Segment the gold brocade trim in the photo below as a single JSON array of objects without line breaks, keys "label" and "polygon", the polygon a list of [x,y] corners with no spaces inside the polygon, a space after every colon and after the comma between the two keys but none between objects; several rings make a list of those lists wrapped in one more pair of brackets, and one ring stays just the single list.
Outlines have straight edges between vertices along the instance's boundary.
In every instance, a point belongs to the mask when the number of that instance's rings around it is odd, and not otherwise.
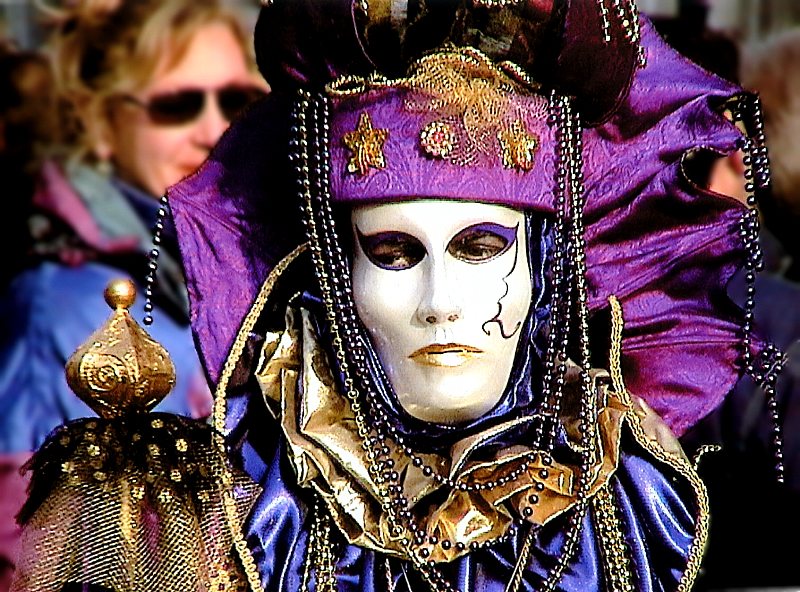
[{"label": "gold brocade trim", "polygon": [[[303,243],[294,249],[270,271],[240,329],[225,363],[215,391],[215,398],[213,412],[214,442],[219,453],[224,459],[227,453],[224,440],[226,412],[226,392],[229,381],[243,352],[249,335],[261,313],[276,282],[292,262],[307,249],[308,243]],[[233,475],[226,467],[222,476],[226,517],[236,549],[252,592],[262,591],[259,574],[254,560],[242,535],[242,529],[232,491]]]},{"label": "gold brocade trim", "polygon": [[[351,96],[372,90],[389,88],[410,90],[404,100],[404,107],[408,112],[422,114],[424,119],[419,134],[420,149],[428,156],[445,160],[458,166],[500,166],[527,172],[533,168],[539,138],[526,128],[525,120],[545,121],[548,111],[549,100],[536,92],[539,86],[510,63],[495,64],[487,55],[472,47],[447,46],[441,50],[427,55],[414,62],[405,78],[388,79],[378,74],[365,78],[350,76],[341,77],[326,87],[332,97]],[[347,132],[342,139],[354,153],[347,170],[366,174],[368,166],[354,163],[356,149],[352,145],[355,132]],[[360,117],[357,132],[364,128],[363,112]],[[371,134],[381,130],[364,129]],[[375,163],[382,163],[376,156]]]},{"label": "gold brocade trim", "polygon": [[[639,408],[629,415],[631,430],[637,442],[658,459],[671,466],[689,481],[695,493],[699,510],[696,517],[696,532],[689,551],[686,569],[682,575],[677,588],[678,592],[689,592],[692,588],[699,572],[708,538],[709,518],[710,511],[707,490],[691,463],[680,450],[672,451],[662,445],[662,438],[658,438],[659,430],[653,431],[652,426],[645,430],[643,418],[654,413],[637,397],[636,402]],[[612,326],[611,333],[611,345],[609,357],[611,375],[613,387],[620,399],[632,403],[632,398],[625,387],[621,369],[621,356],[622,334],[624,322],[622,308],[617,298],[613,295],[608,298],[611,309]],[[655,434],[656,438],[649,436],[648,431]]]},{"label": "gold brocade trim", "polygon": [[600,539],[600,550],[603,557],[604,574],[609,592],[634,592],[634,588],[631,567],[631,560],[628,547],[624,540],[623,527],[617,511],[617,501],[611,486],[605,485],[592,500],[593,513],[597,522],[596,530]]}]

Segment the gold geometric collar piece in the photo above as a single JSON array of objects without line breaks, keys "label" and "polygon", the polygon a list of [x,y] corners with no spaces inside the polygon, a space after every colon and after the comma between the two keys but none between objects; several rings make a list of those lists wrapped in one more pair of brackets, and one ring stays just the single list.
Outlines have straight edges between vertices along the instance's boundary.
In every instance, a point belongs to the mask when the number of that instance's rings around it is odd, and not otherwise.
[{"label": "gold geometric collar piece", "polygon": [[386,165],[383,149],[384,144],[388,137],[389,133],[387,129],[375,129],[368,112],[361,112],[357,127],[354,131],[343,134],[343,142],[352,153],[346,169],[352,173],[357,173],[363,176],[367,174],[370,166],[377,169],[383,169]]}]

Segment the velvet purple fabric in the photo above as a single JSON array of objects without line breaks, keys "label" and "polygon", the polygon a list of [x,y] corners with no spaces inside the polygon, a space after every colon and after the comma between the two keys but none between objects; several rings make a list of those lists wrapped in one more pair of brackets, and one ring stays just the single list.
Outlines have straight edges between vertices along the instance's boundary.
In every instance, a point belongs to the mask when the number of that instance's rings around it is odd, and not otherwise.
[{"label": "velvet purple fabric", "polygon": [[[428,157],[420,148],[420,131],[428,124],[437,120],[435,112],[413,112],[406,107],[407,100],[413,102],[416,92],[391,87],[385,90],[374,90],[356,97],[333,100],[330,143],[331,165],[330,179],[332,199],[336,202],[357,204],[422,197],[489,202],[524,209],[553,212],[553,182],[557,166],[555,129],[547,123],[547,100],[540,96],[511,96],[504,119],[523,121],[526,131],[538,138],[538,146],[534,152],[533,168],[528,171],[503,167],[499,154],[477,154],[478,162],[471,166],[457,166],[445,159]],[[347,166],[351,153],[343,141],[344,135],[355,129],[362,113],[368,114],[375,129],[387,130],[388,136],[383,147],[386,166],[381,169],[372,169],[364,176],[349,172]]]},{"label": "velvet purple fabric", "polygon": [[[610,294],[619,297],[624,311],[623,367],[628,389],[644,398],[679,435],[717,406],[738,380],[742,313],[728,298],[725,287],[732,273],[743,264],[745,254],[738,227],[745,206],[733,200],[698,188],[684,174],[682,164],[687,152],[703,148],[723,155],[733,152],[742,140],[740,132],[717,111],[718,104],[742,90],[701,70],[665,45],[644,18],[642,30],[647,66],[638,70],[626,99],[604,125],[584,130],[584,145],[589,306],[593,312],[605,308]],[[168,191],[186,266],[194,329],[211,382],[215,382],[235,335],[261,283],[276,262],[304,240],[293,190],[288,177],[291,166],[286,155],[289,99],[277,92],[234,124],[200,171]],[[387,145],[387,171],[369,177],[376,191],[359,193],[352,176],[344,177],[343,149],[333,141],[331,183],[334,195],[346,200],[428,195],[490,201],[553,212],[552,195],[545,181],[552,179],[552,137],[542,128],[542,146],[533,170],[525,174],[510,170],[470,171],[448,163],[426,159],[415,145],[417,131],[403,135],[398,126],[406,123],[390,101],[373,113],[376,126],[392,126],[399,146]],[[352,126],[358,107],[334,115],[333,128]],[[403,165],[392,174],[393,163]]]}]

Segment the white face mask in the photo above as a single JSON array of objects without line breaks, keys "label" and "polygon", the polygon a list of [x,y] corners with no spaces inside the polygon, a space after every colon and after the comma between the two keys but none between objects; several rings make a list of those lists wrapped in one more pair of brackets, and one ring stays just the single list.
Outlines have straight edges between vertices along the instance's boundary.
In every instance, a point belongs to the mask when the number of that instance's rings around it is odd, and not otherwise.
[{"label": "white face mask", "polygon": [[354,299],[360,317],[368,330],[384,368],[403,408],[413,417],[439,423],[453,423],[481,417],[498,403],[508,382],[520,334],[531,303],[532,292],[524,213],[505,206],[441,200],[418,200],[406,202],[355,207],[352,214],[355,249],[353,268]]}]

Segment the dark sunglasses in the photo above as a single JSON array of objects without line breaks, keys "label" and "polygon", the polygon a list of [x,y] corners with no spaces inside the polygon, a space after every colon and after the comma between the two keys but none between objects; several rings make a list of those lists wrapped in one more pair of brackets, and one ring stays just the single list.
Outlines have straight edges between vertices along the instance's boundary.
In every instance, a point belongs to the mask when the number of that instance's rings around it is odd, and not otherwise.
[{"label": "dark sunglasses", "polygon": [[125,95],[123,99],[144,109],[152,122],[159,125],[182,125],[192,122],[200,116],[205,108],[207,98],[211,95],[215,96],[219,108],[226,120],[231,121],[247,106],[266,95],[264,91],[256,87],[231,85],[216,89],[189,89],[168,93],[155,95],[145,102],[131,95]]}]

